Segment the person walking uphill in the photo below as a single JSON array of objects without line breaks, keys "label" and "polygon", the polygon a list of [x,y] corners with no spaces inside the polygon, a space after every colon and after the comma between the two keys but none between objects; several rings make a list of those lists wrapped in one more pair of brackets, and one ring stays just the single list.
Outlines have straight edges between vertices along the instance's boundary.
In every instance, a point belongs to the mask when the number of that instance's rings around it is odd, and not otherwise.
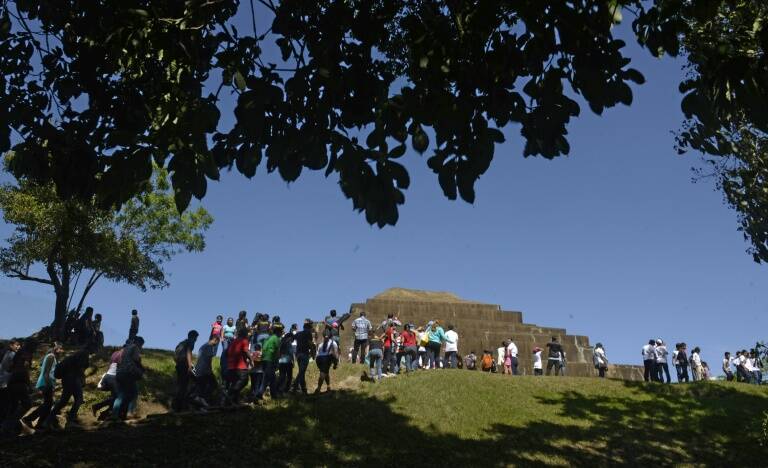
[{"label": "person walking uphill", "polygon": [[37,427],[42,427],[42,423],[46,420],[53,406],[54,394],[56,381],[55,374],[55,369],[63,350],[61,342],[54,342],[49,351],[43,359],[41,363],[39,376],[35,387],[41,394],[44,402],[22,420],[27,426],[31,426],[34,421],[37,420]]},{"label": "person walking uphill", "polygon": [[73,398],[73,403],[67,415],[67,419],[68,423],[76,422],[79,409],[83,402],[83,388],[85,381],[85,371],[90,365],[90,355],[95,352],[95,345],[89,344],[73,354],[63,359],[56,367],[55,373],[56,377],[61,379],[62,383],[62,392],[61,396],[52,409],[44,425],[49,426],[53,423],[58,423],[57,417],[62,408],[69,402],[70,398]]},{"label": "person walking uphill", "polygon": [[31,406],[30,391],[30,371],[32,358],[37,348],[37,342],[32,339],[27,339],[13,357],[10,367],[7,389],[7,408],[5,420],[2,423],[2,433],[17,434],[19,429],[28,434],[33,431],[21,419]]},{"label": "person walking uphill", "polygon": [[172,407],[176,412],[188,409],[189,382],[192,376],[193,364],[193,352],[199,333],[194,330],[189,331],[186,339],[182,341],[176,346],[174,354],[177,383],[177,392]]},{"label": "person walking uphill", "polygon": [[296,344],[296,359],[298,370],[296,377],[293,382],[291,389],[292,392],[300,391],[304,394],[307,395],[306,376],[306,372],[313,349],[314,344],[313,339],[313,328],[312,323],[304,323],[302,331],[298,332],[295,336]]},{"label": "person walking uphill", "polygon": [[268,386],[270,390],[270,395],[272,399],[280,398],[280,393],[277,387],[276,376],[276,372],[278,363],[280,338],[275,333],[275,328],[270,328],[269,337],[263,342],[261,355],[263,372],[263,377],[260,388],[255,397],[258,400],[262,399]]},{"label": "person walking uphill", "polygon": [[363,363],[367,352],[369,333],[372,329],[372,323],[367,319],[365,311],[361,311],[359,317],[352,322],[352,329],[355,335],[355,339],[353,347],[352,360],[353,363],[357,361],[358,353],[359,351],[359,364]]},{"label": "person walking uphill", "polygon": [[321,392],[323,382],[326,382],[326,391],[331,391],[330,371],[331,365],[336,370],[338,359],[339,348],[337,344],[327,333],[324,337],[323,342],[317,349],[317,354],[316,363],[319,370],[318,384],[314,393],[317,394]]},{"label": "person walking uphill", "polygon": [[138,397],[138,381],[142,379],[145,372],[141,359],[141,350],[145,341],[141,336],[137,336],[125,346],[120,357],[116,372],[116,379],[118,394],[114,404],[112,415],[113,418],[126,419],[129,408],[133,406],[135,401]]}]

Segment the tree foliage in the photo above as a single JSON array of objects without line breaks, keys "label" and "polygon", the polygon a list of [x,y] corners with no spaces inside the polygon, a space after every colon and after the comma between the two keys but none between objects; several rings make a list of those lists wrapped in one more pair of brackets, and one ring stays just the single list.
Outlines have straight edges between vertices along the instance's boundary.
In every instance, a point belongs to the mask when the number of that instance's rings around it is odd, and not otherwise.
[{"label": "tree foliage", "polygon": [[56,294],[56,320],[60,320],[72,304],[79,285],[81,297],[75,308],[79,310],[95,283],[102,278],[115,282],[127,283],[142,290],[166,287],[167,283],[163,267],[174,255],[183,251],[198,252],[205,248],[204,232],[212,222],[211,217],[202,207],[179,215],[162,173],[153,179],[155,186],[148,186],[134,198],[126,202],[118,213],[103,209],[92,200],[88,203],[79,198],[64,200],[60,199],[51,183],[43,186],[23,179],[18,185],[6,185],[0,188],[0,206],[5,222],[16,227],[0,251],[0,271],[10,277],[52,286]]},{"label": "tree foliage", "polygon": [[[760,2],[728,0],[352,0],[283,1],[191,0],[167,3],[144,0],[85,2],[70,0],[4,0],[0,11],[0,151],[10,148],[10,132],[19,134],[12,172],[40,183],[52,182],[62,198],[96,196],[103,206],[118,206],[130,199],[151,176],[153,163],[170,170],[177,208],[186,209],[192,197],[204,197],[208,180],[218,180],[220,169],[233,168],[250,178],[261,165],[290,182],[307,170],[324,170],[326,175],[337,174],[341,190],[372,225],[395,224],[411,178],[400,159],[409,147],[419,153],[430,152],[427,161],[447,198],[475,201],[475,182],[489,169],[496,145],[506,139],[501,129],[515,124],[524,142],[524,156],[558,157],[570,151],[566,127],[585,104],[597,114],[620,103],[632,104],[632,83],[642,84],[644,75],[629,66],[623,42],[614,36],[613,24],[629,12],[638,41],[655,55],[685,53],[696,76],[683,82],[683,110],[690,120],[714,129],[713,120],[726,121],[719,109],[741,109],[760,128],[765,97],[764,31],[752,24],[755,60],[744,63],[744,49],[715,46],[711,36],[738,43],[740,34],[731,37],[731,22],[717,19],[722,11],[742,11],[742,23],[752,11],[765,16]],[[222,92],[235,94],[234,127],[223,129],[221,124]],[[683,146],[709,151],[696,135],[710,135],[693,126],[685,129]],[[253,18],[247,32],[235,28],[235,14]],[[740,96],[725,105],[724,88]],[[269,60],[268,49],[280,50],[280,60]]]}]

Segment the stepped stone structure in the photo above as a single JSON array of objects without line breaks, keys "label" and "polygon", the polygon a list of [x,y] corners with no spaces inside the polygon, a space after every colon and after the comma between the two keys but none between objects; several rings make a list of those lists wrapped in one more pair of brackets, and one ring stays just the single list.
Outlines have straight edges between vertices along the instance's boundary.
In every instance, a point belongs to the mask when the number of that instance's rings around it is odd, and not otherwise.
[{"label": "stepped stone structure", "polygon": [[[553,336],[557,336],[564,349],[567,359],[566,374],[572,376],[596,376],[597,372],[592,363],[592,349],[587,336],[568,335],[564,328],[545,327],[524,323],[522,312],[502,310],[500,306],[465,300],[450,293],[391,288],[363,303],[352,304],[350,308],[351,316],[341,334],[342,346],[350,346],[354,339],[350,324],[363,310],[374,326],[378,326],[392,312],[404,323],[412,323],[419,326],[437,318],[444,327],[451,323],[459,335],[459,353],[463,356],[473,350],[480,355],[485,348],[494,352],[504,340],[513,339],[519,350],[519,372],[524,375],[532,375],[532,349],[537,346],[544,349]],[[642,368],[637,366],[611,364],[608,370],[608,377],[642,381]],[[542,356],[546,363],[546,351]]]}]

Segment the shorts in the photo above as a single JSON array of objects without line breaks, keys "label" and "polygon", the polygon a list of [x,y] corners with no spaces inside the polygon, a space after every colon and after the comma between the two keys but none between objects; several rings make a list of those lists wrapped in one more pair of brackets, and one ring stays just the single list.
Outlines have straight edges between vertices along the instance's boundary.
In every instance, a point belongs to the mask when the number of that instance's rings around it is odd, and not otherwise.
[{"label": "shorts", "polygon": [[333,362],[332,356],[328,355],[325,355],[316,357],[316,363],[319,370],[323,373],[328,373]]}]

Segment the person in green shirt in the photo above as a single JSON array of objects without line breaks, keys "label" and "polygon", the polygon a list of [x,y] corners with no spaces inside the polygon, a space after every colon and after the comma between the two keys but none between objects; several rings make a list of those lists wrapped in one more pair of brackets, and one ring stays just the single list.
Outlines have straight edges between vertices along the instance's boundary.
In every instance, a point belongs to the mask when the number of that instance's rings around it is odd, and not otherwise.
[{"label": "person in green shirt", "polygon": [[269,337],[263,342],[261,355],[263,372],[263,376],[260,387],[255,396],[256,400],[261,400],[267,388],[270,387],[270,395],[272,399],[281,398],[275,380],[278,357],[278,351],[280,339],[275,333],[275,328],[270,328],[269,333]]}]

